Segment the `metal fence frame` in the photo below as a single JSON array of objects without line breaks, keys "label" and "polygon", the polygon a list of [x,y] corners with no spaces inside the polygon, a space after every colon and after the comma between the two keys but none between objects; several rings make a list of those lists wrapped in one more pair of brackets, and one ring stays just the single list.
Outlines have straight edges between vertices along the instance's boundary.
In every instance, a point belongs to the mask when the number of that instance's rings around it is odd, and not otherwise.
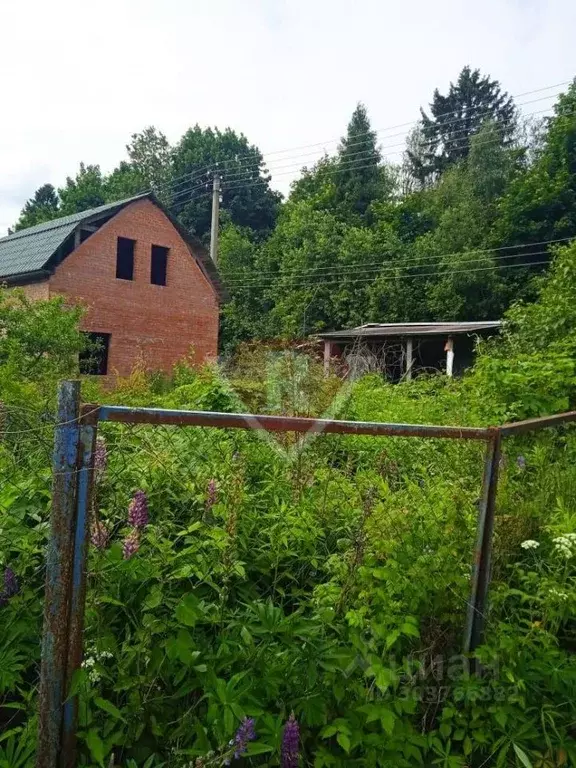
[{"label": "metal fence frame", "polygon": [[81,667],[86,585],[86,567],[89,538],[89,514],[93,479],[94,453],[98,423],[105,421],[134,424],[195,426],[280,432],[321,433],[484,441],[486,446],[473,569],[464,640],[464,652],[471,655],[483,641],[490,572],[499,464],[503,438],[576,421],[576,411],[487,428],[348,421],[262,415],[115,406],[81,405],[79,381],[65,381],[60,384],[54,441],[52,506],[46,568],[45,602],[39,706],[39,732],[36,768],[73,768],[76,764],[77,696],[68,696],[74,673]]}]

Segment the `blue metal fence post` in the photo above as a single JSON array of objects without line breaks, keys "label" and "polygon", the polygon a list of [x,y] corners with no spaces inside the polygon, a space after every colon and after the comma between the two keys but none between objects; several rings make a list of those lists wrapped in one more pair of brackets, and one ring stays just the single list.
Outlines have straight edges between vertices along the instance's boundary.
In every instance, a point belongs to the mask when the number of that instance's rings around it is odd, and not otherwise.
[{"label": "blue metal fence post", "polygon": [[72,551],[76,498],[79,431],[80,383],[76,381],[65,381],[60,384],[58,395],[57,420],[54,440],[52,501],[49,536],[46,559],[46,570],[43,637],[39,700],[39,726],[36,768],[56,768],[61,744],[64,690],[68,639],[69,596],[72,567]]},{"label": "blue metal fence post", "polygon": [[83,406],[80,417],[80,461],[76,507],[76,522],[74,539],[72,581],[70,598],[69,636],[65,688],[66,700],[64,704],[62,746],[60,761],[60,768],[73,768],[76,764],[76,735],[78,708],[78,697],[68,695],[74,674],[81,666],[83,649],[83,639],[86,587],[86,567],[89,543],[91,502],[92,497],[98,409],[94,406]]},{"label": "blue metal fence post", "polygon": [[493,437],[487,443],[485,459],[481,501],[478,522],[478,530],[470,600],[468,604],[468,610],[464,644],[464,653],[473,653],[482,642],[484,634],[486,619],[485,615],[491,572],[491,560],[498,475],[501,447],[501,434],[500,429],[495,429]]}]

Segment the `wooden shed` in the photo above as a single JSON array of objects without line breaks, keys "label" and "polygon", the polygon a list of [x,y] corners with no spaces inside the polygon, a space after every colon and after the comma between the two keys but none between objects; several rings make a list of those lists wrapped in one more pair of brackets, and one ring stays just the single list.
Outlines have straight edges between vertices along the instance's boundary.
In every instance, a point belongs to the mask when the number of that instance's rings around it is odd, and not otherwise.
[{"label": "wooden shed", "polygon": [[485,321],[413,323],[370,323],[350,329],[318,334],[324,345],[324,362],[326,373],[330,368],[330,362],[338,357],[345,365],[350,376],[357,377],[366,373],[379,372],[394,382],[411,378],[419,372],[443,371],[449,376],[457,375],[473,364],[475,343],[478,337],[486,337],[498,333],[502,321]]}]

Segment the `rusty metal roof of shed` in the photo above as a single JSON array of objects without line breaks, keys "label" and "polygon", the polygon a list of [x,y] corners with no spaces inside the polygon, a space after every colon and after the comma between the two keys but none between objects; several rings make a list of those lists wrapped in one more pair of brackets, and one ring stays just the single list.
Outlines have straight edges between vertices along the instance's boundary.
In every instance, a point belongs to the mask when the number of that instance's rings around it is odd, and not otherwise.
[{"label": "rusty metal roof of shed", "polygon": [[321,339],[346,341],[361,338],[370,338],[375,339],[387,337],[441,336],[497,331],[501,326],[501,321],[497,321],[438,322],[416,323],[390,323],[386,324],[370,323],[355,328],[317,334]]}]

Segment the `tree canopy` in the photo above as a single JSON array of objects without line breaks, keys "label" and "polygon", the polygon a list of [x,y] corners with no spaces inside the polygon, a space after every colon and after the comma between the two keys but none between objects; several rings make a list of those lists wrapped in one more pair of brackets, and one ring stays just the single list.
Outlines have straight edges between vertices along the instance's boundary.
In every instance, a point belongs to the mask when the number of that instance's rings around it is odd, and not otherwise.
[{"label": "tree canopy", "polygon": [[442,95],[436,88],[430,107],[430,115],[421,109],[421,144],[419,152],[411,151],[413,173],[422,182],[443,172],[451,165],[467,158],[472,138],[487,120],[495,125],[502,143],[509,140],[516,130],[516,109],[512,98],[502,90],[499,82],[481,74],[479,70],[464,66],[455,83],[450,83],[448,94]]}]

